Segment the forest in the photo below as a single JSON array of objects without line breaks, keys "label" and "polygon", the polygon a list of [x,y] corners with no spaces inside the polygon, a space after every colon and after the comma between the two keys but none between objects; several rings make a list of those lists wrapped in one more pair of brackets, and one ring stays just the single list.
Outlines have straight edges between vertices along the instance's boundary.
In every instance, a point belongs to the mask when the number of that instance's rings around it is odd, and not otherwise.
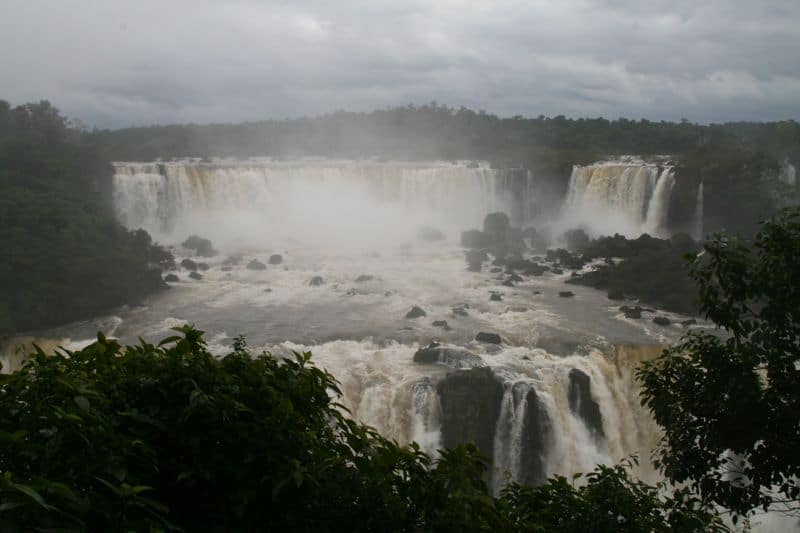
[{"label": "forest", "polygon": [[106,193],[112,171],[109,162],[83,131],[72,127],[48,102],[12,107],[0,100],[0,240],[5,248],[0,263],[0,335],[60,324],[97,315],[119,305],[136,303],[145,296],[163,287],[161,268],[173,262],[170,254],[153,243],[145,231],[129,231],[115,219]]}]

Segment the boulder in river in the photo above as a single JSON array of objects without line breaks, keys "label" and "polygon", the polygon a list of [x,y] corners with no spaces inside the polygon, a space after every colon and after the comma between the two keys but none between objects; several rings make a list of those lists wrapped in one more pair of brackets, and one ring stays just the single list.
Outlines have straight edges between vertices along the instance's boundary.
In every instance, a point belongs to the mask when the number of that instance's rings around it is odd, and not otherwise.
[{"label": "boulder in river", "polygon": [[277,265],[282,263],[283,259],[281,255],[279,254],[272,254],[269,258],[268,263],[272,265]]},{"label": "boulder in river", "polygon": [[643,309],[638,306],[633,307],[627,306],[622,306],[618,309],[624,313],[625,318],[636,319],[640,319]]},{"label": "boulder in river", "polygon": [[445,240],[445,235],[441,231],[436,228],[430,227],[423,227],[418,230],[416,235],[417,239],[428,242],[432,242]]},{"label": "boulder in river", "polygon": [[358,276],[354,281],[360,283],[370,281],[374,279],[374,276],[370,275],[363,274]]},{"label": "boulder in river", "polygon": [[180,281],[179,277],[175,274],[171,273],[165,276],[164,279],[165,282],[176,282]]},{"label": "boulder in river", "polygon": [[559,294],[559,296],[563,298],[568,298],[573,297],[576,295],[571,291],[560,291]]},{"label": "boulder in river", "polygon": [[247,269],[251,270],[262,271],[260,270],[264,270],[268,267],[266,265],[257,259],[252,259],[247,265]]},{"label": "boulder in river", "polygon": [[455,306],[452,308],[452,312],[453,316],[458,317],[465,317],[469,316],[469,314],[464,306]]},{"label": "boulder in river", "polygon": [[206,271],[210,269],[210,266],[206,263],[202,262],[198,262],[197,265],[197,269],[201,271]]},{"label": "boulder in river", "polygon": [[462,348],[452,347],[445,347],[436,342],[432,342],[428,346],[418,349],[415,353],[413,357],[414,362],[429,364],[434,364],[438,363],[455,368],[471,368],[485,365],[480,357]]},{"label": "boulder in river", "polygon": [[312,286],[320,286],[324,283],[324,279],[321,276],[317,275],[318,276],[313,276],[309,281],[309,285]]},{"label": "boulder in river", "polygon": [[466,248],[479,249],[488,247],[491,243],[491,239],[481,231],[476,229],[468,230],[461,233],[461,246]]},{"label": "boulder in river", "polygon": [[501,336],[495,333],[485,332],[479,332],[475,338],[476,341],[491,344],[501,344],[502,342]]},{"label": "boulder in river", "polygon": [[406,319],[414,319],[423,317],[428,314],[420,307],[415,304],[407,313],[405,316]]},{"label": "boulder in river", "polygon": [[446,331],[453,329],[448,325],[448,324],[446,320],[436,320],[432,322],[432,326],[437,327],[439,327]]},{"label": "boulder in river", "polygon": [[503,299],[501,294],[497,292],[492,292],[490,295],[489,301],[493,301],[498,302],[502,301]]},{"label": "boulder in river", "polygon": [[197,256],[204,257],[211,257],[215,256],[219,253],[214,249],[210,240],[196,235],[192,235],[185,240],[181,245],[185,248],[194,251]]},{"label": "boulder in river", "polygon": [[193,271],[189,273],[189,276],[191,279],[198,280],[202,279],[202,275],[196,271]]},{"label": "boulder in river", "polygon": [[623,300],[625,297],[624,293],[620,290],[616,289],[611,289],[607,294],[607,298],[611,300]]},{"label": "boulder in river", "polygon": [[183,259],[180,264],[185,269],[194,271],[197,270],[197,263],[187,258],[188,259]]},{"label": "boulder in river", "polygon": [[671,320],[669,318],[661,316],[655,316],[652,321],[656,324],[662,326],[668,326],[671,324]]}]

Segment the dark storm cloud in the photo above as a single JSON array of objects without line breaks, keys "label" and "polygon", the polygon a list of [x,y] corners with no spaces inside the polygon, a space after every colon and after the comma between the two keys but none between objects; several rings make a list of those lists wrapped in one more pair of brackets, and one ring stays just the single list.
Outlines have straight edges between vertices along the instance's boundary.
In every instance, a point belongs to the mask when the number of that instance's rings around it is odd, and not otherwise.
[{"label": "dark storm cloud", "polygon": [[757,2],[661,0],[478,1],[452,0],[294,2],[185,0],[168,2],[2,0],[0,23],[0,97],[18,103],[46,97],[86,123],[104,126],[174,122],[236,121],[315,114],[342,108],[358,110],[430,100],[484,109],[504,115],[623,116],[706,121],[797,118],[800,107],[800,3],[795,0]]}]

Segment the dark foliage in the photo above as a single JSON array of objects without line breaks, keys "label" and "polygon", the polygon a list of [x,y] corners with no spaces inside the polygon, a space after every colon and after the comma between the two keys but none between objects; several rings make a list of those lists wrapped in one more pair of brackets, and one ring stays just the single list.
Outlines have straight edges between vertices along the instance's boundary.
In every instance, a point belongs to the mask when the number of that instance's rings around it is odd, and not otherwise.
[{"label": "dark foliage", "polygon": [[800,368],[800,208],[786,209],[765,223],[751,243],[722,234],[713,237],[691,264],[691,276],[700,287],[700,311],[725,331],[723,336],[694,332],[654,361],[646,364],[638,374],[644,385],[643,401],[666,431],[658,457],[662,470],[670,480],[686,484],[708,501],[717,503],[740,515],[768,506],[800,512],[800,456],[796,453],[800,446]]},{"label": "dark foliage", "polygon": [[160,267],[173,261],[170,255],[152,243],[149,235],[143,231],[129,232],[116,221],[103,200],[103,185],[108,182],[111,170],[106,160],[88,142],[87,135],[71,127],[47,101],[13,108],[0,100],[0,240],[4,249],[0,262],[0,334],[51,325],[92,316],[115,306],[135,301],[162,286]]},{"label": "dark foliage", "polygon": [[696,251],[698,245],[684,234],[679,234],[668,240],[654,238],[645,234],[636,239],[627,239],[620,235],[599,238],[583,246],[584,258],[591,259],[605,257],[624,258],[621,262],[599,265],[596,270],[569,279],[568,283],[585,285],[608,291],[618,299],[622,295],[632,298],[637,298],[643,302],[670,311],[692,314],[697,312],[697,285],[689,276],[685,266],[684,254]]},{"label": "dark foliage", "polygon": [[241,338],[236,340],[233,352],[220,359],[209,354],[200,331],[185,326],[180,334],[155,345],[122,346],[99,335],[98,342],[78,352],[56,355],[34,354],[20,371],[0,378],[0,526],[4,531],[35,530],[122,531],[478,531],[642,531],[697,531],[720,527],[708,510],[679,492],[676,497],[662,498],[655,489],[630,479],[625,468],[598,468],[577,487],[558,477],[537,488],[513,485],[498,498],[491,497],[484,482],[485,463],[473,445],[444,450],[434,462],[414,444],[403,448],[348,418],[337,405],[338,389],[332,375],[311,365],[308,352],[283,361],[266,354],[252,356]]}]

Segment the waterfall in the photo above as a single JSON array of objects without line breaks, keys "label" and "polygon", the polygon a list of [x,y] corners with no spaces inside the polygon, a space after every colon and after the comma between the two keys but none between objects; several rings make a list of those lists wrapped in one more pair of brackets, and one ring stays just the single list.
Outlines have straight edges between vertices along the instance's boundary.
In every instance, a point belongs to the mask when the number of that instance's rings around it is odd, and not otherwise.
[{"label": "waterfall", "polygon": [[646,231],[662,235],[668,212],[670,198],[674,184],[674,174],[671,167],[663,167],[642,161],[626,159],[626,160],[602,162],[586,166],[574,166],[571,174],[565,206],[562,214],[563,224],[569,227],[586,226],[593,234],[608,234],[619,233],[631,236],[636,236]]},{"label": "waterfall", "polygon": [[703,237],[703,205],[704,199],[703,194],[703,182],[701,181],[698,187],[697,197],[694,215],[694,220],[692,236],[695,240],[701,240]]},{"label": "waterfall", "polygon": [[200,233],[221,240],[259,246],[265,238],[273,245],[276,238],[301,242],[341,244],[342,237],[361,237],[371,244],[407,238],[421,225],[430,225],[450,232],[453,237],[468,227],[479,227],[485,215],[493,211],[506,211],[517,226],[536,214],[537,186],[531,173],[521,169],[492,169],[485,165],[441,162],[419,163],[381,163],[370,161],[335,161],[317,160],[285,162],[257,160],[203,162],[187,160],[162,163],[116,163],[113,181],[113,199],[118,219],[128,227],[145,229],[162,242],[174,242],[192,233]]},{"label": "waterfall", "polygon": [[647,215],[644,227],[648,233],[658,236],[665,236],[670,197],[675,184],[675,180],[673,171],[671,167],[667,167],[662,172],[658,180],[647,210]]}]

